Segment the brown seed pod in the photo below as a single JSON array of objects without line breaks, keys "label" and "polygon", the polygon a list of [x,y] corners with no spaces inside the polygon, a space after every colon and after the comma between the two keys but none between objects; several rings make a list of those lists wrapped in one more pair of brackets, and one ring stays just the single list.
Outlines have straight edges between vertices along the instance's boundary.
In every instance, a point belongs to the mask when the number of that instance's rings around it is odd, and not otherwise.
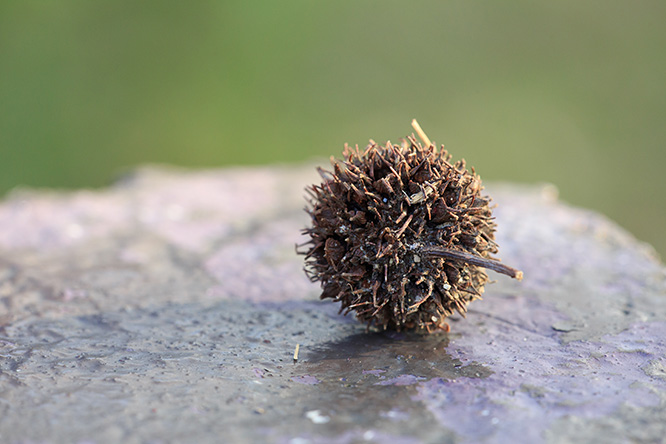
[{"label": "brown seed pod", "polygon": [[333,171],[318,170],[323,180],[321,184],[308,187],[309,205],[306,209],[312,219],[312,226],[302,231],[311,238],[305,245],[305,270],[311,281],[320,281],[323,289],[321,299],[330,298],[341,302],[341,312],[354,312],[359,320],[382,329],[423,329],[429,331],[449,328],[444,319],[455,311],[464,315],[470,302],[481,297],[488,277],[483,268],[491,269],[522,280],[522,272],[502,264],[490,256],[498,251],[494,239],[495,223],[491,216],[490,197],[480,195],[483,188],[479,176],[465,168],[464,159],[453,164],[447,151],[436,149],[415,121],[413,126],[425,146],[411,136],[399,146],[389,143],[382,147],[373,141],[362,151],[345,145],[344,160],[331,159]]}]

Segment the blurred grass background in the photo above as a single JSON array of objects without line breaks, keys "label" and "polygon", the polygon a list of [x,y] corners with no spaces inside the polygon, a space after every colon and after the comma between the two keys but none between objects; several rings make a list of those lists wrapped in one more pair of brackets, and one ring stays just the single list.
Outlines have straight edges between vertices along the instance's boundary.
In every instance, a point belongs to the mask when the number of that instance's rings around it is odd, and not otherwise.
[{"label": "blurred grass background", "polygon": [[412,132],[409,121],[416,116],[430,137],[475,167],[485,180],[556,183],[564,199],[574,204],[599,210],[656,247],[663,257],[666,252],[666,181],[663,171],[666,161],[666,4],[662,1],[576,1],[538,2],[519,0],[497,2],[424,0],[420,1],[172,1],[8,0],[0,3],[0,193],[17,186],[46,187],[83,187],[107,185],[120,170],[151,161],[196,167],[300,161],[340,153],[344,141],[364,145],[369,138],[395,141]]}]

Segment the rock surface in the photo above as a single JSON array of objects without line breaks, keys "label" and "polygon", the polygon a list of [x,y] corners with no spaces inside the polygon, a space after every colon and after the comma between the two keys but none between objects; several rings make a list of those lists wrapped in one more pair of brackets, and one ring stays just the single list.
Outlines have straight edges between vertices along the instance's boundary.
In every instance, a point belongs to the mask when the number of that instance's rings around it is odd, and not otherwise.
[{"label": "rock surface", "polygon": [[[69,192],[15,191],[0,206],[0,441],[4,443],[223,442],[322,443],[388,442],[397,443],[480,443],[663,442],[666,431],[666,272],[650,249],[601,216],[559,203],[552,187],[487,186],[498,206],[500,257],[526,273],[522,284],[494,274],[498,282],[487,287],[483,301],[472,303],[467,319],[452,318],[452,333],[431,335],[370,333],[352,318],[339,316],[335,303],[318,301],[319,288],[306,280],[294,248],[308,219],[303,210],[304,187],[317,179],[313,168],[298,166],[190,172],[163,168],[144,168],[107,190]],[[297,344],[301,347],[297,363],[292,359]]]}]

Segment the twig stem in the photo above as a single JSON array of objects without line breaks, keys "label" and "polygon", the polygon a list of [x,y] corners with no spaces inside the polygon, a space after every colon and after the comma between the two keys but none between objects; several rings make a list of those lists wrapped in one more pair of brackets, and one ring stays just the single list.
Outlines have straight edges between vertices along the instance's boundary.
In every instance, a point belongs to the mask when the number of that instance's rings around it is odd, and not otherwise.
[{"label": "twig stem", "polygon": [[437,257],[459,261],[489,269],[507,275],[520,281],[523,277],[523,272],[505,265],[495,260],[484,258],[471,254],[443,247],[427,247],[421,250],[426,256]]}]

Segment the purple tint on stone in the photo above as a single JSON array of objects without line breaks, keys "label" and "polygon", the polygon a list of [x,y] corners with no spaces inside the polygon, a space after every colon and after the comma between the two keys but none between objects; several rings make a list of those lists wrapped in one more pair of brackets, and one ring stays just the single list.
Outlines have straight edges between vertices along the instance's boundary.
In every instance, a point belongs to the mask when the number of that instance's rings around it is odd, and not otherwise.
[{"label": "purple tint on stone", "polygon": [[376,383],[375,385],[391,385],[400,386],[411,385],[415,384],[420,381],[424,380],[425,378],[412,375],[403,374],[397,377],[387,380]]},{"label": "purple tint on stone", "polygon": [[309,385],[315,385],[320,383],[322,381],[319,381],[316,377],[309,375],[304,375],[300,376],[295,376],[291,378],[292,381],[300,384]]},{"label": "purple tint on stone", "polygon": [[[655,322],[634,325],[617,335],[606,335],[598,342],[573,342],[561,346],[558,334],[545,336],[536,332],[514,331],[510,328],[495,332],[492,343],[485,344],[472,340],[472,335],[461,334],[449,351],[455,357],[465,356],[471,361],[488,362],[488,357],[494,356],[489,365],[494,373],[486,379],[464,378],[449,381],[437,378],[419,384],[414,399],[422,401],[442,425],[475,442],[543,442],[542,432],[547,429],[559,418],[570,416],[592,419],[610,415],[622,406],[643,407],[659,405],[660,400],[654,389],[666,391],[666,377],[662,376],[666,344],[662,339],[666,336],[666,323]],[[499,346],[510,352],[501,354],[493,353],[493,349]],[[531,424],[529,429],[520,426],[527,421]],[[506,409],[505,405],[513,405],[513,410]],[[520,408],[520,414],[516,415],[515,408]]]},{"label": "purple tint on stone", "polygon": [[370,374],[379,377],[383,377],[381,378],[385,377],[380,374],[386,372],[386,370],[377,369],[374,369],[372,370],[363,370],[362,373],[363,375]]}]

